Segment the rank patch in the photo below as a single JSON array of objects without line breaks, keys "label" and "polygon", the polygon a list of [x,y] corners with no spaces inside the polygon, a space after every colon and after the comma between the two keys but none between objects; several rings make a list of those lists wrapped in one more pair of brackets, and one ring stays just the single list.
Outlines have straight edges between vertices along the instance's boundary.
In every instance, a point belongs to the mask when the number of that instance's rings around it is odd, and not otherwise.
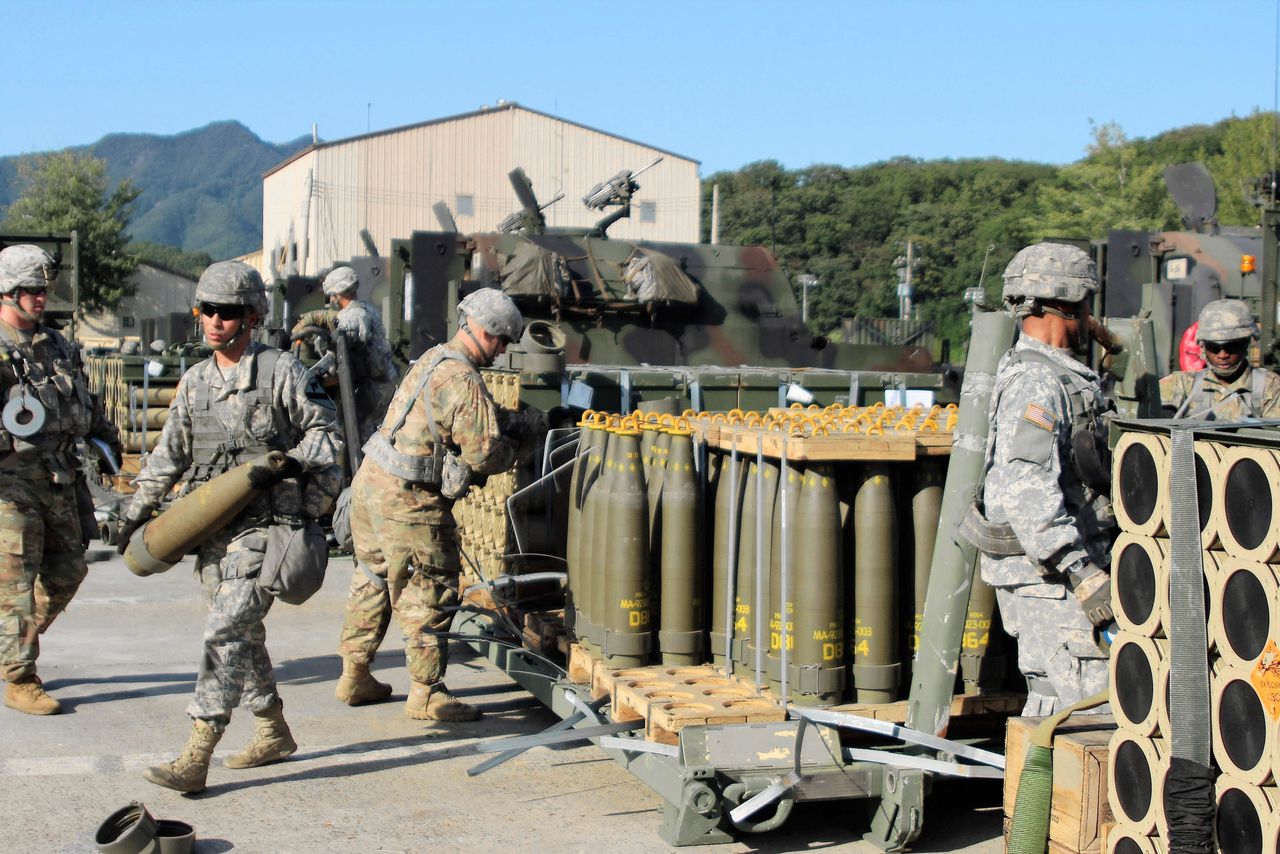
[{"label": "rank patch", "polygon": [[1036,403],[1028,403],[1022,417],[1027,421],[1040,428],[1050,432],[1054,431],[1056,424],[1056,419],[1055,415]]}]

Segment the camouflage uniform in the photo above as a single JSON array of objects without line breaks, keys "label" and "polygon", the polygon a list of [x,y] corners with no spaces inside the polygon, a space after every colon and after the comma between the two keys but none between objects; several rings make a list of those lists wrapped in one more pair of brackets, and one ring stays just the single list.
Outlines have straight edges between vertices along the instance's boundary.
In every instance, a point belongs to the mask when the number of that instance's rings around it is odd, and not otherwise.
[{"label": "camouflage uniform", "polygon": [[[274,521],[297,522],[327,513],[340,486],[342,445],[331,400],[294,357],[252,342],[226,380],[213,356],[192,368],[181,379],[160,439],[134,483],[137,490],[124,516],[130,519],[146,519],[176,481],[186,476],[188,489],[254,456],[242,448],[260,446],[284,450],[301,463],[304,476],[284,480],[253,501],[239,516],[198,549],[196,566],[209,610],[204,636],[204,654],[188,714],[220,732],[239,703],[257,714],[277,704],[278,697],[262,623],[274,599],[256,585],[256,577],[264,558],[268,526]],[[275,362],[268,384],[259,387],[259,366]],[[223,441],[211,455],[204,448],[219,437]]]},{"label": "camouflage uniform", "polygon": [[1179,410],[1195,390],[1195,397],[1187,404],[1184,416],[1201,420],[1238,421],[1249,417],[1271,419],[1280,418],[1280,375],[1266,369],[1246,365],[1240,375],[1229,382],[1218,376],[1209,368],[1193,371],[1176,371],[1160,380],[1161,404],[1167,410]]},{"label": "camouflage uniform", "polygon": [[1107,494],[1085,484],[1072,461],[1072,419],[1100,431],[1104,404],[1096,373],[1064,351],[1024,335],[1000,361],[994,388],[984,496],[986,518],[993,523],[1008,523],[1024,554],[981,557],[981,577],[995,588],[1006,632],[1019,639],[1019,667],[1028,680],[1029,692],[1025,715],[1047,715],[1107,687],[1107,658],[1094,641],[1094,627],[1066,583],[1065,571],[1085,558],[1098,566],[1109,565],[1110,531],[1114,523]]},{"label": "camouflage uniform", "polygon": [[[370,303],[356,297],[359,286],[358,276],[350,267],[338,266],[325,276],[322,286],[324,294],[331,300],[330,308],[303,314],[294,326],[295,331],[305,326],[321,326],[343,336],[348,349],[360,444],[366,442],[377,429],[396,390],[398,371],[394,362],[389,341],[379,313]],[[326,384],[337,378],[331,373],[325,377]],[[348,304],[339,308],[344,299]]]},{"label": "camouflage uniform", "polygon": [[74,362],[72,348],[59,332],[40,324],[26,332],[0,320],[0,402],[6,401],[10,392],[19,382],[36,396],[46,413],[44,429],[25,440],[0,429],[0,670],[7,682],[18,682],[35,676],[40,636],[71,601],[87,572],[84,556],[84,533],[77,510],[76,482],[85,436],[94,436],[118,447],[118,432],[103,418]]},{"label": "camouflage uniform", "polygon": [[[345,661],[369,664],[385,635],[393,607],[404,635],[407,668],[414,683],[433,685],[442,679],[447,661],[447,643],[435,633],[448,630],[453,615],[450,608],[458,603],[457,579],[460,567],[452,500],[443,496],[438,487],[415,482],[392,473],[370,448],[378,438],[366,445],[366,457],[352,484],[352,527],[357,568],[352,579],[339,649]],[[474,362],[466,354],[460,334],[452,340],[425,353],[403,379],[378,433],[399,453],[420,457],[429,456],[435,447],[423,398],[428,395],[442,445],[454,448],[475,474],[483,476],[508,470],[516,459],[516,442],[503,435],[503,425],[514,416],[494,403]],[[406,411],[399,431],[393,428]]]},{"label": "camouflage uniform", "polygon": [[352,369],[361,443],[367,441],[380,424],[397,387],[398,371],[393,360],[389,341],[380,316],[373,306],[363,300],[354,300],[337,313],[336,332],[344,336],[349,345],[353,365]]},{"label": "camouflage uniform", "polygon": [[[1161,403],[1173,416],[1212,421],[1238,421],[1248,418],[1280,418],[1280,375],[1259,367],[1252,367],[1243,359],[1233,367],[1220,366],[1215,370],[1211,357],[1201,370],[1174,372],[1160,381]],[[1203,346],[1209,341],[1220,345],[1234,344],[1243,351],[1258,332],[1250,306],[1244,300],[1220,299],[1209,303],[1202,309],[1196,325],[1195,342]],[[1219,375],[1218,369],[1228,373],[1239,371],[1235,377]]]}]

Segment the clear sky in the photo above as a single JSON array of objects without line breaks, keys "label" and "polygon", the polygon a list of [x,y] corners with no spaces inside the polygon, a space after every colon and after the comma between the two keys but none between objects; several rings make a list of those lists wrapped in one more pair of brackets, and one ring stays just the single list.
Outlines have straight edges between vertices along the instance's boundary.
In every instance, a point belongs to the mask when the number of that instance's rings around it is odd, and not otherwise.
[{"label": "clear sky", "polygon": [[769,158],[795,169],[814,163],[859,165],[896,157],[1002,157],[1064,164],[1081,157],[1090,139],[1090,122],[1116,122],[1133,138],[1275,106],[1277,0],[846,0],[842,2],[693,0],[633,2],[453,0],[449,2],[285,0],[5,1],[0,6],[1,156],[91,143],[110,132],[178,133],[222,119],[237,119],[267,141],[282,142],[310,133],[313,121],[325,140],[471,111],[502,98],[700,160],[703,175]]}]

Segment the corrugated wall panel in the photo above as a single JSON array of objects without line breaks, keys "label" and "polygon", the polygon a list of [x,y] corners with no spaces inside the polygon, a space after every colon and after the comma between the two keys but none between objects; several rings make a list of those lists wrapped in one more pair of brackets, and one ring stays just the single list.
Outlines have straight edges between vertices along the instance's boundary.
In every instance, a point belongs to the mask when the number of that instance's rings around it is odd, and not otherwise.
[{"label": "corrugated wall panel", "polygon": [[[264,181],[264,250],[285,243],[292,216],[300,251],[302,198],[307,169],[316,169],[310,219],[309,257],[298,267],[309,275],[365,251],[359,232],[366,228],[380,252],[388,252],[392,238],[406,238],[415,230],[434,230],[439,227],[431,206],[441,200],[449,206],[461,231],[488,231],[520,207],[506,173],[521,165],[532,180],[536,195],[545,202],[562,190],[566,197],[547,211],[550,226],[592,226],[604,213],[587,210],[580,200],[591,187],[624,169],[638,169],[661,153],[649,147],[521,108],[500,108],[484,113],[328,144],[269,175]],[[615,224],[609,234],[630,239],[696,241],[700,225],[700,183],[695,162],[665,154],[664,161],[638,178],[642,188],[633,202],[632,219]],[[654,203],[654,222],[640,222],[640,202]],[[469,215],[459,209],[458,196],[471,196],[473,213]]]},{"label": "corrugated wall panel", "polygon": [[[315,169],[320,151],[312,151],[303,155],[274,173],[263,184],[263,232],[262,255],[260,271],[266,278],[271,278],[273,265],[278,263],[281,253],[289,248],[290,228],[292,224],[294,242],[300,245],[302,238],[301,214],[305,195],[305,186],[308,173]],[[279,272],[282,276],[286,271],[280,268]]]}]

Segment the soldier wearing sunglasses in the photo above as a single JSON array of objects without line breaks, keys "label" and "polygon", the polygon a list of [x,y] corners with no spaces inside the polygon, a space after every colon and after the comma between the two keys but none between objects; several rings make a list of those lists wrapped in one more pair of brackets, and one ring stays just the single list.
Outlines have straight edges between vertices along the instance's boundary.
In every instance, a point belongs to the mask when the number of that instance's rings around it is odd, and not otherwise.
[{"label": "soldier wearing sunglasses", "polygon": [[199,278],[196,290],[202,332],[214,354],[183,374],[160,438],[134,483],[137,492],[123,513],[119,537],[122,551],[134,531],[150,516],[173,485],[184,478],[187,490],[272,450],[285,452],[287,463],[280,472],[260,465],[249,470],[249,481],[262,492],[240,514],[197,549],[196,569],[208,609],[204,634],[204,651],[193,698],[187,709],[194,725],[187,744],[177,759],[144,772],[149,782],[190,794],[204,789],[211,755],[237,706],[245,706],[254,716],[254,735],[244,750],[226,759],[227,768],[257,767],[289,757],[297,747],[286,721],[266,644],[264,621],[275,597],[257,584],[271,525],[298,527],[327,513],[340,487],[342,442],[332,401],[295,357],[253,341],[252,332],[269,307],[259,272],[238,261],[211,264]]},{"label": "soldier wearing sunglasses", "polygon": [[1202,309],[1197,326],[1196,340],[1201,346],[1201,357],[1208,365],[1200,371],[1176,371],[1160,380],[1162,406],[1171,417],[1200,420],[1239,421],[1248,418],[1280,418],[1280,374],[1249,364],[1248,352],[1252,341],[1257,335],[1257,327],[1249,305],[1241,300],[1224,299],[1211,302]]}]

